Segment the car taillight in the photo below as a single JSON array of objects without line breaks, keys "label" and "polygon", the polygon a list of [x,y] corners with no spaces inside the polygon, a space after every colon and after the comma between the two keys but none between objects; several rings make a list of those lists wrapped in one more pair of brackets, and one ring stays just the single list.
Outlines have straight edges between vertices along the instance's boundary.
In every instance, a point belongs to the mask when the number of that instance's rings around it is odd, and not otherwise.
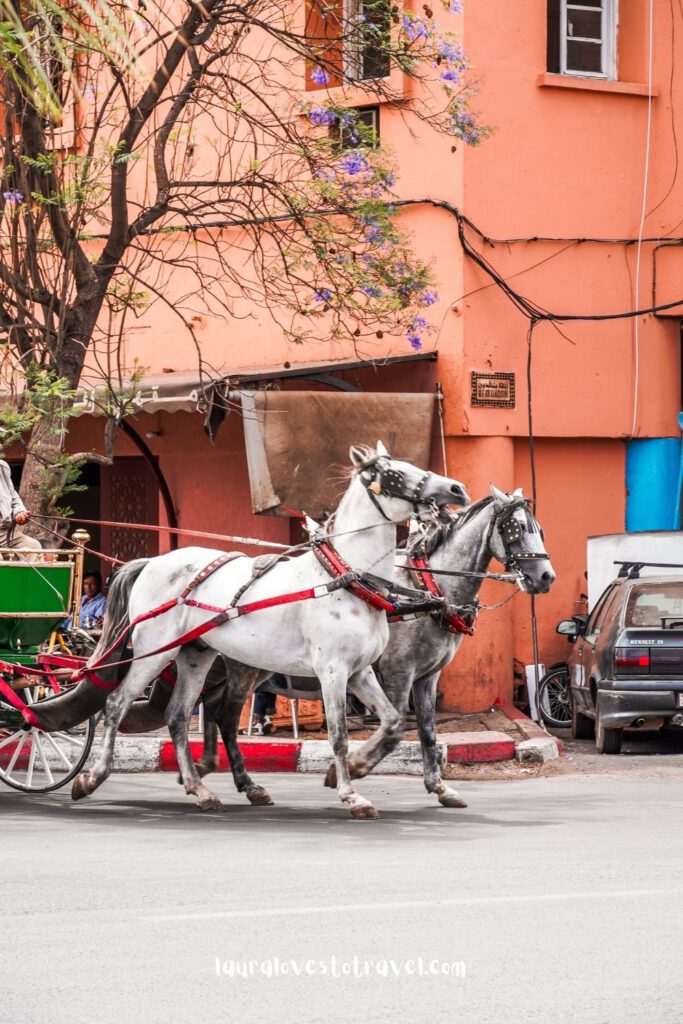
[{"label": "car taillight", "polygon": [[615,649],[615,672],[622,674],[648,674],[650,671],[650,648],[626,648],[622,647]]}]

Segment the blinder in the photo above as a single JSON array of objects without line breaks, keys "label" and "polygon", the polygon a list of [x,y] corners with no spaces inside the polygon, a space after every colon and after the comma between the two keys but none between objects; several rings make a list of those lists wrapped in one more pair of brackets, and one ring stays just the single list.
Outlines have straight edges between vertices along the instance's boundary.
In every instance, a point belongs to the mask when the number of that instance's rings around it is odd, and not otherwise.
[{"label": "blinder", "polygon": [[[409,489],[406,479],[406,474],[394,468],[387,456],[375,454],[365,461],[361,468],[361,480],[369,496],[384,518],[389,519],[377,501],[375,495],[400,498],[411,503],[417,512],[417,506],[421,502],[425,486],[432,475],[429,471],[424,472],[413,488]],[[368,470],[374,470],[373,475],[368,475]]]},{"label": "blinder", "polygon": [[528,499],[519,497],[503,507],[491,521],[491,532],[497,524],[506,557],[505,563],[506,567],[516,568],[519,562],[547,559],[549,557],[546,551],[538,552],[515,552],[512,547],[521,541],[525,529],[514,514],[520,507],[524,509],[530,522],[535,528],[532,532],[539,532],[543,541],[543,534],[530,511]]}]

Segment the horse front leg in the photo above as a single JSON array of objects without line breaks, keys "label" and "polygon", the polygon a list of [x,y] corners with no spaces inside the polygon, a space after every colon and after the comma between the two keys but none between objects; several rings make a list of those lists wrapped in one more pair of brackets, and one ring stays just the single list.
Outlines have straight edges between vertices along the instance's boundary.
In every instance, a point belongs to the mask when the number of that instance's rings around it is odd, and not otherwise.
[{"label": "horse front leg", "polygon": [[413,693],[418,732],[422,750],[425,787],[429,793],[434,793],[442,806],[452,808],[462,808],[467,806],[466,801],[461,798],[458,793],[443,780],[437,756],[436,739],[436,695],[440,671],[413,682]]},{"label": "horse front leg", "polygon": [[379,817],[379,813],[370,801],[356,792],[351,784],[348,762],[348,739],[346,715],[346,702],[347,676],[343,674],[333,665],[328,665],[324,669],[315,671],[321,683],[329,737],[335,760],[337,791],[341,800],[349,809],[352,817],[359,819],[373,819]]},{"label": "horse front leg", "polygon": [[[384,757],[396,748],[403,735],[411,681],[411,675],[395,672],[382,689],[373,669],[369,668],[350,681],[349,686],[359,699],[371,710],[377,712],[380,718],[380,725],[376,731],[347,761],[351,779],[364,777],[378,765]],[[324,784],[333,789],[337,784],[336,766],[332,763],[325,777]]]},{"label": "horse front leg", "polygon": [[176,659],[178,677],[166,713],[166,720],[174,746],[182,779],[187,793],[195,796],[199,808],[203,811],[220,811],[224,809],[219,797],[203,784],[191,755],[189,745],[189,726],[193,709],[200,694],[208,669],[215,657],[215,651],[201,651],[188,647],[181,650]]},{"label": "horse front leg", "polygon": [[162,657],[133,663],[118,688],[111,693],[107,699],[104,717],[104,731],[97,760],[91,770],[80,773],[73,781],[71,792],[72,799],[76,801],[93,793],[110,774],[112,766],[115,740],[119,726],[135,700],[152,680],[158,676],[168,662],[168,655]]}]

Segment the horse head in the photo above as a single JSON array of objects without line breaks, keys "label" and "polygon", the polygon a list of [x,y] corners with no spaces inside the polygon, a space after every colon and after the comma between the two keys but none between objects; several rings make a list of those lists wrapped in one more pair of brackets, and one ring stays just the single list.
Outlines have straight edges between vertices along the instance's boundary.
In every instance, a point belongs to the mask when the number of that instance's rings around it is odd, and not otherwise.
[{"label": "horse head", "polygon": [[444,507],[448,505],[465,506],[469,500],[465,486],[460,482],[419,468],[407,462],[392,458],[382,442],[378,440],[376,449],[352,445],[350,451],[350,459],[368,495],[386,520],[399,523],[412,515],[418,516],[427,511]]},{"label": "horse head", "polygon": [[529,500],[524,497],[520,488],[512,493],[506,493],[491,485],[493,500],[493,513],[489,529],[488,546],[492,555],[507,568],[519,573],[520,584],[527,593],[534,594],[547,593],[555,580],[556,574],[545,549],[543,532],[531,510]]}]

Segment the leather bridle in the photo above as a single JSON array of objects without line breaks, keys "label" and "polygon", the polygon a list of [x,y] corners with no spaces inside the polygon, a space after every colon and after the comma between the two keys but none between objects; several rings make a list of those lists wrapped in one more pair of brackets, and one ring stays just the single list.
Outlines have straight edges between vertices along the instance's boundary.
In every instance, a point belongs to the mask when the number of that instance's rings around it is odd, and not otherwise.
[{"label": "leather bridle", "polygon": [[533,522],[543,541],[543,532],[531,511],[529,499],[519,496],[498,510],[492,518],[489,526],[486,543],[489,550],[496,558],[492,543],[493,533],[497,529],[503,546],[504,558],[503,563],[507,569],[511,569],[524,577],[523,565],[519,563],[535,561],[549,558],[547,551],[535,552],[514,551],[513,547],[520,541],[524,532],[523,526],[515,517],[515,513],[520,509],[524,509]]},{"label": "leather bridle", "polygon": [[420,506],[426,504],[423,497],[424,489],[433,474],[428,471],[424,472],[413,487],[408,487],[406,480],[406,474],[394,468],[391,459],[387,455],[374,454],[364,461],[361,467],[360,479],[370,499],[386,521],[391,521],[377,500],[377,496],[395,497],[409,502],[413,507],[416,517]]}]

